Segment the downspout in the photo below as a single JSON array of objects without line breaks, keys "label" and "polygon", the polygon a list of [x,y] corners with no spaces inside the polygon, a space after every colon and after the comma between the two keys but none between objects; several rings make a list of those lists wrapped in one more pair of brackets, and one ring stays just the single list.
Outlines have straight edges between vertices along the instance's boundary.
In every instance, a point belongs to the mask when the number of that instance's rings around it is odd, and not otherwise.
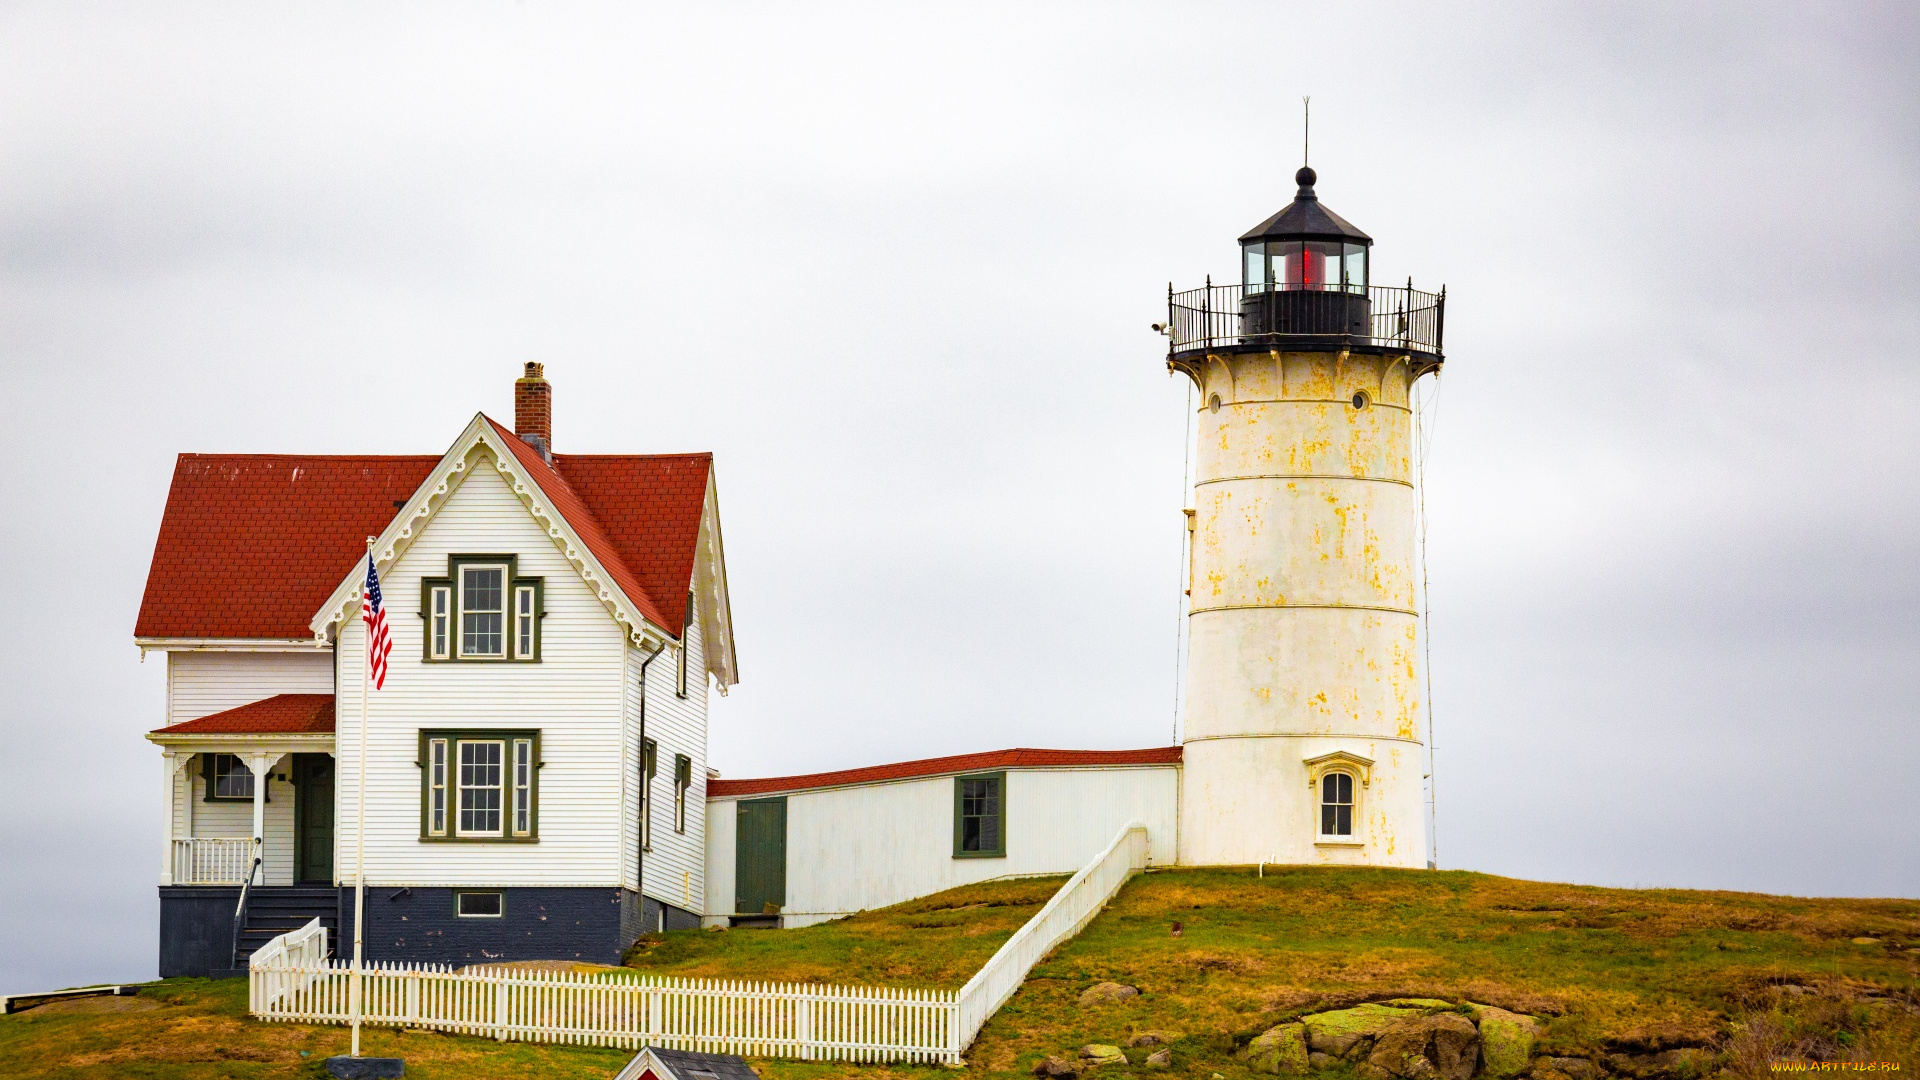
[{"label": "downspout", "polygon": [[647,668],[667,648],[664,639],[639,667],[640,694],[639,711],[639,741],[638,746],[641,796],[636,824],[636,892],[640,899],[641,909],[644,914],[644,866],[647,817],[650,812],[651,789],[646,760],[646,736]]}]

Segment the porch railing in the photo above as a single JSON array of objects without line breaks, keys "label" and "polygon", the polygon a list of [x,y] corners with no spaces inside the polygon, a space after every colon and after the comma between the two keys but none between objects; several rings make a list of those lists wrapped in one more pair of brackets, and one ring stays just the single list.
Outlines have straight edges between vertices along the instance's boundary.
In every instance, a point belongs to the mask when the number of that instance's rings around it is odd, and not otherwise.
[{"label": "porch railing", "polygon": [[173,883],[177,885],[240,885],[246,882],[256,859],[260,856],[259,846],[251,838],[193,838],[173,840]]}]

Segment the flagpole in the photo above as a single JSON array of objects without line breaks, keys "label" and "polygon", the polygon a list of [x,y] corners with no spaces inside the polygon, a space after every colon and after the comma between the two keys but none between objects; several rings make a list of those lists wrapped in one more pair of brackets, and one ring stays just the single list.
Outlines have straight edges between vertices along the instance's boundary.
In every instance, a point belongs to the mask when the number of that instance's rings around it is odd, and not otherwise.
[{"label": "flagpole", "polygon": [[[359,744],[357,773],[354,937],[351,980],[351,1057],[361,1057],[360,1038],[364,1000],[362,971],[364,910],[364,851],[368,718],[368,687],[371,662],[371,626],[366,622],[363,610],[363,661],[361,665],[361,688]],[[376,538],[369,535],[367,539],[367,559],[370,574],[373,563]],[[365,603],[365,588],[363,584],[363,608]]]}]

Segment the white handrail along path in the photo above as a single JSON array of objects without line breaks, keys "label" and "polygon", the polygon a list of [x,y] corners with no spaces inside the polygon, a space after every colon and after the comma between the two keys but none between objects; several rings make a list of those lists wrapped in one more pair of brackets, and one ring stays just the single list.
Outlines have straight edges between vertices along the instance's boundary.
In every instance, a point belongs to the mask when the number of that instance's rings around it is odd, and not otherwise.
[{"label": "white handrail along path", "polygon": [[[620,972],[585,973],[494,967],[455,969],[433,965],[379,963],[362,966],[363,1023],[420,1028],[513,1040],[633,1047],[642,1045],[768,1057],[871,1062],[957,1063],[988,1018],[1016,991],[1033,965],[1088,923],[1128,879],[1147,864],[1147,830],[1137,823],[1128,825],[1105,850],[1064,885],[960,991],[660,977]],[[319,1023],[350,1023],[351,964],[326,960],[326,932],[317,921],[270,941],[251,957],[249,1010],[262,1020]]]}]

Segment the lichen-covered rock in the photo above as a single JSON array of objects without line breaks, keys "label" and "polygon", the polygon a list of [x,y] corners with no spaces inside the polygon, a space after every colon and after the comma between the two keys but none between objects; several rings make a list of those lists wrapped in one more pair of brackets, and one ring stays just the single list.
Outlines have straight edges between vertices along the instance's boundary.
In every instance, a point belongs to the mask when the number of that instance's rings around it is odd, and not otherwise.
[{"label": "lichen-covered rock", "polygon": [[1530,1074],[1538,1080],[1550,1077],[1560,1077],[1566,1080],[1598,1080],[1604,1074],[1600,1067],[1591,1061],[1583,1058],[1546,1056],[1535,1060]]},{"label": "lichen-covered rock", "polygon": [[1364,1041],[1369,1041],[1380,1032],[1396,1023],[1423,1015],[1419,1010],[1368,1003],[1350,1008],[1302,1016],[1301,1021],[1307,1028],[1310,1049],[1338,1057],[1346,1055]]},{"label": "lichen-covered rock", "polygon": [[1126,1065],[1127,1060],[1122,1050],[1117,1046],[1109,1044],[1087,1044],[1079,1050],[1079,1060],[1081,1065],[1088,1068],[1109,1065]]},{"label": "lichen-covered rock", "polygon": [[1299,1023],[1289,1023],[1276,1026],[1253,1039],[1239,1055],[1253,1071],[1279,1074],[1301,1074],[1306,1072],[1309,1064],[1305,1025]]},{"label": "lichen-covered rock", "polygon": [[1448,1012],[1429,1015],[1397,1023],[1379,1032],[1366,1063],[1404,1080],[1471,1080],[1479,1062],[1479,1034],[1472,1022],[1460,1014]]},{"label": "lichen-covered rock", "polygon": [[1179,1037],[1174,1033],[1158,1030],[1150,1030],[1136,1034],[1125,1044],[1130,1048],[1148,1047],[1169,1044]]},{"label": "lichen-covered rock", "polygon": [[1079,1070],[1070,1062],[1060,1057],[1049,1055],[1036,1064],[1032,1071],[1035,1076],[1053,1078],[1057,1080],[1065,1080],[1079,1077]]},{"label": "lichen-covered rock", "polygon": [[1486,1076],[1500,1080],[1517,1076],[1528,1067],[1537,1031],[1532,1018],[1492,1006],[1481,1006],[1475,1009],[1481,1043],[1480,1052]]},{"label": "lichen-covered rock", "polygon": [[1146,1067],[1156,1069],[1168,1068],[1171,1064],[1171,1047],[1165,1047],[1146,1056],[1145,1063]]},{"label": "lichen-covered rock", "polygon": [[1339,1060],[1324,1052],[1314,1051],[1309,1053],[1309,1069],[1318,1070],[1328,1068]]},{"label": "lichen-covered rock", "polygon": [[1452,1011],[1456,1006],[1451,1002],[1439,999],[1425,998],[1397,998],[1388,1000],[1385,1004],[1392,1007],[1420,1010],[1426,1012]]},{"label": "lichen-covered rock", "polygon": [[1115,1002],[1138,996],[1140,992],[1137,987],[1102,980],[1079,995],[1079,1004],[1084,1007]]}]

